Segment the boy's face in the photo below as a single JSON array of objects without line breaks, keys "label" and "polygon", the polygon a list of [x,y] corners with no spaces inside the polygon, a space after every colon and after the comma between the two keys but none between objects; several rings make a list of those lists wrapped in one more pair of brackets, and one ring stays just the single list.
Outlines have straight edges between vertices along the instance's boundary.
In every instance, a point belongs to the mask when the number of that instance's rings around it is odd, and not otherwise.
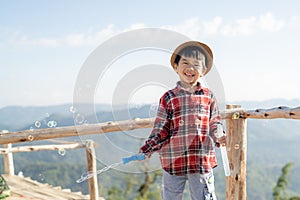
[{"label": "boy's face", "polygon": [[196,85],[199,78],[203,75],[205,71],[204,72],[203,60],[192,57],[181,56],[181,58],[178,63],[179,64],[175,64],[175,68],[174,68],[176,72],[179,76],[181,83],[187,86],[194,86]]}]

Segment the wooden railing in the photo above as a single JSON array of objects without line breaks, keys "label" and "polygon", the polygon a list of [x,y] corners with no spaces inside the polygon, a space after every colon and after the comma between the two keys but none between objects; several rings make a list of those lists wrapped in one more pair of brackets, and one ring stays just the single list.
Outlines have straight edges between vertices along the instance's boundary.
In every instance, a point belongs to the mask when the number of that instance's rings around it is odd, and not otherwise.
[{"label": "wooden railing", "polygon": [[[226,110],[221,113],[222,119],[226,119],[226,132],[228,136],[227,146],[229,163],[230,163],[231,176],[226,178],[226,199],[231,200],[246,200],[246,175],[247,153],[247,118],[264,119],[284,118],[287,119],[300,119],[300,107],[292,108],[282,106],[269,109],[244,110],[238,105],[227,105]],[[116,122],[112,122],[75,126],[51,128],[46,129],[26,130],[15,132],[11,132],[0,135],[0,144],[7,145],[13,143],[27,142],[35,140],[44,140],[48,139],[69,137],[81,135],[96,134],[103,134],[109,132],[138,129],[143,128],[150,128],[153,126],[154,118],[149,118],[143,119],[135,118],[135,119]],[[91,196],[92,189],[90,188],[91,199],[98,199],[98,192],[94,192]],[[95,161],[91,165],[91,171],[96,170]],[[7,149],[3,151],[7,154],[13,151]],[[97,184],[97,180],[94,176],[94,183]],[[94,188],[96,186],[90,186]]]},{"label": "wooden railing", "polygon": [[[88,140],[83,143],[56,144],[48,145],[21,146],[14,147],[13,148],[11,143],[9,144],[4,144],[2,149],[1,147],[0,150],[0,154],[4,154],[4,173],[8,175],[15,175],[14,169],[13,154],[13,153],[28,152],[48,150],[64,151],[68,149],[84,148],[86,149],[86,153],[87,171],[92,173],[95,174],[97,170],[96,165],[96,159],[94,147],[94,142],[90,140]],[[88,185],[90,197],[90,199],[97,200],[99,199],[98,185],[97,178],[98,177],[94,176],[88,179]],[[5,130],[4,134],[9,134]]]}]

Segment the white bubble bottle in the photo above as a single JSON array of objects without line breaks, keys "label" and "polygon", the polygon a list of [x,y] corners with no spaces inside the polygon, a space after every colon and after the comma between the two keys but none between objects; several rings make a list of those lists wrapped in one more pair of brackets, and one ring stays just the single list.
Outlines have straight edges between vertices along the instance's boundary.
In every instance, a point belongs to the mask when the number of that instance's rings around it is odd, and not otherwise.
[{"label": "white bubble bottle", "polygon": [[[220,144],[220,148],[221,154],[223,165],[225,176],[230,176],[230,170],[229,163],[228,159],[226,146],[222,146],[222,144]],[[222,124],[218,124],[217,129],[217,137],[219,138],[223,136],[223,128]]]}]

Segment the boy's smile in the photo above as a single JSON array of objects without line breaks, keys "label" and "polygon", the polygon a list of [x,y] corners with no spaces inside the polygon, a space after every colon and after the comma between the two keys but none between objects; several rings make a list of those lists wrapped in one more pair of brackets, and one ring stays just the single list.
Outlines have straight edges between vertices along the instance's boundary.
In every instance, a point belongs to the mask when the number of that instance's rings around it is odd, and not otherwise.
[{"label": "boy's smile", "polygon": [[198,79],[202,76],[203,72],[203,64],[202,60],[199,60],[195,58],[191,57],[189,57],[181,56],[181,58],[178,64],[177,66],[176,64],[175,70],[179,76],[180,80],[183,85],[184,86],[189,88],[195,86],[197,83]]}]

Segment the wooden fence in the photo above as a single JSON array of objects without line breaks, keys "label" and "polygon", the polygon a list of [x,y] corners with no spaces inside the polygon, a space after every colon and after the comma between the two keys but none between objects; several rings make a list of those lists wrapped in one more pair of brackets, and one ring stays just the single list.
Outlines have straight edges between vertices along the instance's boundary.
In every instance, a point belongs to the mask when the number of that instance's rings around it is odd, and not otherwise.
[{"label": "wooden fence", "polygon": [[[81,143],[58,144],[46,145],[23,146],[12,147],[12,144],[3,144],[3,148],[0,148],[0,154],[4,154],[4,173],[8,175],[15,175],[14,169],[13,154],[13,153],[28,152],[48,150],[64,151],[68,149],[84,148],[86,149],[86,153],[87,171],[96,174],[97,169],[96,166],[96,157],[94,147],[94,142],[90,140],[85,141],[87,142]],[[88,179],[88,186],[90,197],[90,199],[97,200],[99,199],[97,176],[94,176]],[[5,130],[4,134],[9,134]]]},{"label": "wooden fence", "polygon": [[[264,119],[284,118],[287,119],[300,119],[300,107],[292,108],[282,106],[269,109],[243,110],[240,105],[227,105],[225,111],[221,113],[222,119],[226,119],[226,132],[228,136],[227,144],[229,164],[230,164],[231,176],[226,178],[226,200],[246,200],[246,176],[247,154],[247,118]],[[61,127],[44,129],[28,130],[7,133],[0,135],[0,144],[7,145],[14,143],[27,142],[35,140],[43,140],[57,138],[62,138],[81,135],[96,134],[103,134],[109,132],[138,129],[143,128],[151,128],[155,119],[151,118],[142,119],[136,118],[136,119],[121,121],[77,126]],[[89,183],[89,190],[91,199],[98,199],[97,181],[95,176],[93,182]],[[3,148],[2,151],[7,155],[17,150],[11,150],[14,148],[7,146],[5,151]],[[96,163],[94,159],[88,167],[90,172],[96,169]],[[95,157],[94,150],[86,150],[91,154],[87,154],[92,158]],[[92,145],[87,145],[90,149]],[[7,162],[10,160],[8,157]]]}]

